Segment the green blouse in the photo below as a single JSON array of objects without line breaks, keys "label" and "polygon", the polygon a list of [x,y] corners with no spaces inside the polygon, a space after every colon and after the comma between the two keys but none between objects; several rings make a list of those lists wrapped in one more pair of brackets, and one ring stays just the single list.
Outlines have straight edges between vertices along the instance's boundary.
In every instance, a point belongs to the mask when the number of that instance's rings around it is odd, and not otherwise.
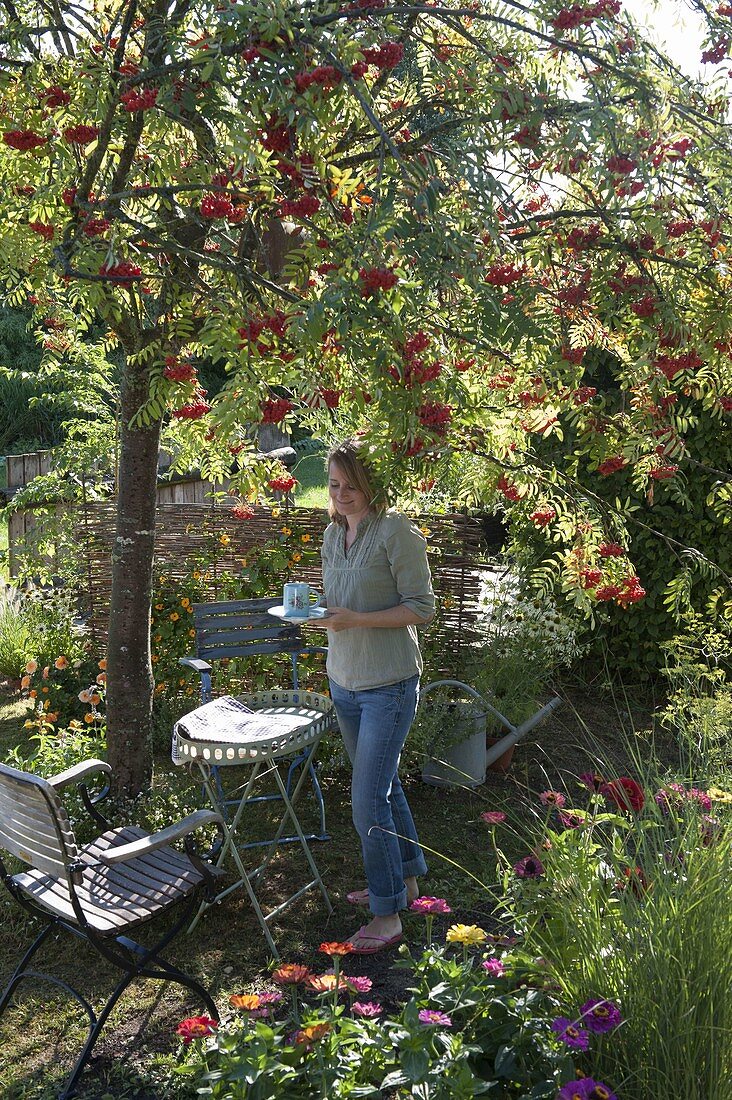
[{"label": "green blouse", "polygon": [[[346,553],[345,546],[345,527],[334,523],[329,524],[324,534],[322,548],[323,583],[327,604],[361,612],[380,611],[399,605],[407,606],[427,622],[435,615],[435,601],[424,537],[408,517],[398,512],[389,511],[382,514],[369,514],[360,522],[355,539]],[[343,688],[355,691],[371,689],[395,683],[421,673],[423,665],[415,626],[392,628],[356,628],[329,633],[327,667],[328,675]]]}]

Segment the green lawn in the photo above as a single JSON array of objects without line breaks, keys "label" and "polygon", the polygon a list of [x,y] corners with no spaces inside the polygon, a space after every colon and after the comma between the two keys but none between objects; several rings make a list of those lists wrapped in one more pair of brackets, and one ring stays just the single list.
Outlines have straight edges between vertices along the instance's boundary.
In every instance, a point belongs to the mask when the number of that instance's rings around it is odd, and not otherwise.
[{"label": "green lawn", "polygon": [[292,471],[292,475],[298,480],[299,484],[295,492],[295,502],[297,507],[308,508],[326,508],[328,503],[327,481],[324,465],[324,459],[322,455],[307,455],[300,459]]}]

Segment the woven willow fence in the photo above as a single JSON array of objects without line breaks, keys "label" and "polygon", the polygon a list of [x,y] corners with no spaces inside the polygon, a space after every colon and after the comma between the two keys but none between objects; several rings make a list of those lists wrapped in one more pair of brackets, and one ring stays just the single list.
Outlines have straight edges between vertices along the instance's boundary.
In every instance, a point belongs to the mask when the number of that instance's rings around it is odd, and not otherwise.
[{"label": "woven willow fence", "polygon": [[[273,541],[290,519],[297,524],[298,534],[310,534],[313,545],[319,545],[328,520],[325,511],[283,507],[277,516],[268,509],[257,509],[252,519],[238,520],[227,506],[190,504],[159,504],[157,511],[155,549],[157,571],[182,580],[190,571],[190,561],[205,552],[210,583],[204,599],[218,599],[217,578],[240,571],[240,561],[253,548]],[[442,636],[451,649],[471,640],[481,573],[500,550],[505,532],[500,522],[490,517],[475,518],[459,514],[415,516],[415,521],[427,531],[434,585],[440,604],[440,613],[430,637],[437,642]],[[115,505],[111,502],[87,504],[81,513],[77,537],[80,551],[84,554],[86,579],[81,602],[95,640],[101,643],[105,637],[111,587],[111,559],[115,525]],[[304,580],[318,588],[322,583],[319,566],[303,564],[297,568],[297,580]],[[224,546],[220,540],[225,535],[231,540]],[[240,598],[248,598],[245,590]]]}]

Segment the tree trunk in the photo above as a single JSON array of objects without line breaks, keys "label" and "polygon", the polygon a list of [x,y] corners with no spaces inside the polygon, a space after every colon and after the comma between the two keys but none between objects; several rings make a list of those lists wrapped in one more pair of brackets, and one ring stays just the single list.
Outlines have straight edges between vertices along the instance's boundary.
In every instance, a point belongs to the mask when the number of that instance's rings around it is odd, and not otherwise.
[{"label": "tree trunk", "polygon": [[120,454],[117,489],[116,535],[112,558],[112,585],[109,627],[107,712],[108,758],[112,768],[115,792],[135,796],[149,784],[152,771],[151,721],[154,683],[150,651],[150,626],[158,456],[161,423],[159,419],[146,426],[132,427],[130,422],[148,397],[148,380],[146,367],[124,365],[120,395]]}]

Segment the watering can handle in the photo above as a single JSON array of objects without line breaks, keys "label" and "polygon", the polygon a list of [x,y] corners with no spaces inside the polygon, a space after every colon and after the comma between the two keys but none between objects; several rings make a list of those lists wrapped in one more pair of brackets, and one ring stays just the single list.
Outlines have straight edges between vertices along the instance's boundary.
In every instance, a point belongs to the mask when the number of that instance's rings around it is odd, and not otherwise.
[{"label": "watering can handle", "polygon": [[485,704],[486,700],[473,688],[469,685],[456,680],[446,679],[432,682],[419,689],[419,700],[420,706],[425,695],[434,688],[449,686],[459,688]]}]

